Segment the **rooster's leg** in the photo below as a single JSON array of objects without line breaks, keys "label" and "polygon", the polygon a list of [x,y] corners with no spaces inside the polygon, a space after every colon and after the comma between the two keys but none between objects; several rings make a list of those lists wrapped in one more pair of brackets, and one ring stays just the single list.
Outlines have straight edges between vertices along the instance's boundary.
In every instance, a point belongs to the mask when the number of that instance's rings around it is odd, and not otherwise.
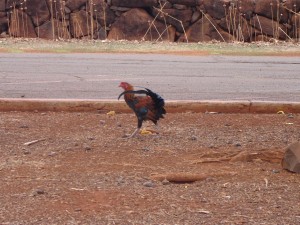
[{"label": "rooster's leg", "polygon": [[135,131],[127,138],[132,138],[133,137],[139,132],[140,128],[136,128]]},{"label": "rooster's leg", "polygon": [[131,138],[135,136],[140,130],[142,126],[143,120],[142,119],[138,119],[138,126],[135,130],[128,138]]}]

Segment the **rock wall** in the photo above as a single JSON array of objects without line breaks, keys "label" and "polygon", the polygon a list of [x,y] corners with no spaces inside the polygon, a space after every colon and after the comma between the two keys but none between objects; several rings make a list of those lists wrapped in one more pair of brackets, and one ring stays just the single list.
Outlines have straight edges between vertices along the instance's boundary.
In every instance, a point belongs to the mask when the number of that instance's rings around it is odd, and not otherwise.
[{"label": "rock wall", "polygon": [[272,39],[300,41],[300,0],[0,0],[0,37],[21,37],[53,39],[62,38],[62,39],[77,38],[120,40],[120,39],[133,40],[193,42],[202,42],[214,40],[223,41],[240,41],[244,42],[265,41]]}]

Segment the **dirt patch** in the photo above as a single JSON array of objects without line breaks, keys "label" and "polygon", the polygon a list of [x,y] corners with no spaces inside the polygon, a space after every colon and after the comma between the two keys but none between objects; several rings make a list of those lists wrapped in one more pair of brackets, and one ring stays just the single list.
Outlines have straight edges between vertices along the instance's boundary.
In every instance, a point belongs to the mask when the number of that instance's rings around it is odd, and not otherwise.
[{"label": "dirt patch", "polygon": [[[300,115],[230,114],[206,114],[198,113],[170,114],[160,122],[160,135],[141,135],[132,139],[123,139],[124,134],[132,133],[136,125],[136,117],[131,114],[120,114],[115,116],[93,113],[81,113],[1,112],[0,117],[0,141],[1,145],[0,160],[0,203],[0,224],[201,224],[296,224],[300,222],[299,204],[299,176],[281,169],[280,160],[287,145],[300,139]],[[144,124],[152,128],[152,124]]]}]

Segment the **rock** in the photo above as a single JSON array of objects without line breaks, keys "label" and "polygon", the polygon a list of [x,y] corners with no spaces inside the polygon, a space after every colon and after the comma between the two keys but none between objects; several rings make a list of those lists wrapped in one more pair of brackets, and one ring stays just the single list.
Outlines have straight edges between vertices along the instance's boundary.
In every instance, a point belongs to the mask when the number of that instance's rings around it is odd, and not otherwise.
[{"label": "rock", "polygon": [[[102,27],[107,26],[107,27],[111,25],[115,20],[115,15],[113,11],[107,6],[109,5],[104,4],[103,0],[94,0],[94,8],[95,12],[94,13],[96,17],[97,20]],[[106,38],[106,34],[105,36],[104,40]],[[101,39],[103,38],[98,38]]]},{"label": "rock", "polygon": [[154,183],[151,181],[147,181],[143,183],[143,186],[148,187],[154,187]]},{"label": "rock", "polygon": [[23,151],[24,156],[25,155],[27,155],[31,153],[29,150],[25,149]]},{"label": "rock", "polygon": [[84,150],[89,151],[92,149],[90,146],[86,145],[84,146]]},{"label": "rock", "polygon": [[255,8],[255,0],[242,0],[244,1],[239,1],[237,6],[238,10],[238,12],[242,14],[245,18],[249,20],[253,15]]},{"label": "rock", "polygon": [[225,17],[225,9],[229,4],[229,0],[204,0],[203,4],[206,11],[211,17],[216,19],[220,19],[224,17]]},{"label": "rock", "polygon": [[241,143],[235,143],[235,147],[241,147]]},{"label": "rock", "polygon": [[6,3],[5,0],[1,0],[0,3],[0,12],[4,12],[6,7]]},{"label": "rock", "polygon": [[253,35],[255,29],[249,29],[249,25],[246,19],[243,17],[237,14],[234,16],[226,15],[226,17],[221,19],[218,23],[219,26],[224,30],[229,33],[233,35],[235,39],[234,40],[243,42],[244,41],[248,42]]},{"label": "rock", "polygon": [[198,140],[196,139],[198,138],[194,135],[190,137],[189,140],[194,141]]},{"label": "rock", "polygon": [[289,18],[288,12],[279,2],[278,0],[267,0],[269,1],[263,0],[256,0],[256,3],[254,13],[264,17],[266,17],[270,19],[275,21],[279,18],[281,23],[287,23],[288,21],[288,16]]},{"label": "rock", "polygon": [[149,15],[145,10],[141,9],[131,9],[131,10],[121,15],[119,19],[113,24],[112,23],[111,29],[108,35],[108,40],[120,40],[124,39],[129,40],[136,40],[157,41],[155,40],[164,41],[174,41],[175,37],[175,28],[170,26],[166,30],[166,26],[162,23],[158,21],[154,21],[154,26],[151,24],[154,18]]},{"label": "rock", "polygon": [[279,36],[276,38],[282,39],[286,39],[286,36],[283,31],[286,30],[284,26],[281,24],[279,24],[279,28],[281,29],[277,29],[275,28],[276,22],[272,20],[265,17],[256,15],[253,18],[250,22],[250,24],[260,32],[260,33],[265,34],[269,36],[273,36],[274,34],[274,37]]},{"label": "rock", "polygon": [[72,37],[76,38],[80,38],[84,36],[90,35],[95,32],[97,27],[96,23],[94,19],[92,20],[92,24],[90,19],[88,16],[87,12],[83,10],[80,10],[80,11],[73,13],[70,14],[70,30]]},{"label": "rock", "polygon": [[154,8],[153,13],[155,17],[158,13],[160,15],[156,18],[159,20],[163,22],[165,21],[175,27],[177,31],[182,32],[187,28],[191,21],[193,13],[191,9],[180,10],[174,9],[162,9],[163,13],[156,9],[155,10]]},{"label": "rock", "polygon": [[190,22],[193,23],[197,21],[197,20],[201,18],[201,14],[202,15],[200,11],[196,10],[198,11],[194,11]]},{"label": "rock", "polygon": [[37,189],[36,192],[38,194],[45,194],[45,191],[42,189]]},{"label": "rock", "polygon": [[86,5],[88,0],[69,0],[67,1],[66,2],[66,7],[68,7],[72,12],[79,9],[83,6]]},{"label": "rock", "polygon": [[285,153],[281,162],[282,167],[287,170],[292,171],[290,172],[300,173],[300,142],[294,142],[287,147]]},{"label": "rock", "polygon": [[169,185],[171,183],[166,179],[165,179],[161,181],[163,185]]},{"label": "rock", "polygon": [[132,8],[138,8],[151,7],[159,5],[157,0],[112,0],[112,5],[116,6]]},{"label": "rock", "polygon": [[172,5],[169,1],[165,0],[161,0],[160,3],[159,7],[157,8],[170,9],[172,8]]},{"label": "rock", "polygon": [[25,13],[21,10],[17,10],[17,9],[12,11],[11,18],[9,26],[10,34],[15,37],[19,37],[36,38],[37,36],[35,31],[34,26],[30,17]]},{"label": "rock", "polygon": [[27,0],[26,5],[27,9],[26,12],[31,18],[35,26],[38,26],[44,23],[50,19],[50,12],[48,8],[48,6],[45,0]]},{"label": "rock", "polygon": [[284,4],[286,8],[291,10],[295,12],[299,12],[300,10],[300,1],[298,0],[286,0]]},{"label": "rock", "polygon": [[[48,21],[42,25],[38,27],[35,28],[35,30],[39,38],[50,39],[56,39],[60,38],[65,39],[69,39],[71,36],[67,28],[67,24],[55,19],[52,21]],[[53,23],[54,26],[52,26],[52,23]],[[55,28],[53,29],[52,27],[53,27]],[[53,32],[54,30],[54,34]]]},{"label": "rock", "polygon": [[57,153],[53,151],[47,154],[49,155],[47,156],[51,156],[52,157],[57,155]]},{"label": "rock", "polygon": [[130,10],[131,10],[131,8],[125,7],[111,6],[110,9],[114,11],[126,12]]},{"label": "rock", "polygon": [[195,0],[167,0],[172,4],[179,4],[189,6],[195,6],[197,5],[197,1]]},{"label": "rock", "polygon": [[[212,40],[223,41],[228,41],[233,40],[233,37],[229,34],[221,29],[219,27],[210,16],[206,14],[205,16],[201,16],[203,17],[187,29],[186,33],[188,41],[189,42],[207,42]],[[184,34],[182,34],[178,40],[180,42],[186,42],[186,38]]]},{"label": "rock", "polygon": [[179,10],[185,10],[189,8],[185,5],[179,4],[175,4],[174,3],[173,8]]}]

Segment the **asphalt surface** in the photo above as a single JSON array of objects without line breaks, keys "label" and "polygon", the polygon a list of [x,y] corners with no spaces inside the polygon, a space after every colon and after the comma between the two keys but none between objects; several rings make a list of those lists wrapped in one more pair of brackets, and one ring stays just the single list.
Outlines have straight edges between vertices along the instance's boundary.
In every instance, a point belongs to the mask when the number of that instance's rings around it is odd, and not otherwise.
[{"label": "asphalt surface", "polygon": [[30,54],[0,54],[0,98],[18,98],[77,99],[116,99],[121,90],[118,86],[121,81],[126,81],[138,86],[145,86],[159,93],[167,100],[247,100],[270,101],[300,101],[300,59],[296,57],[259,57],[237,56],[186,56],[155,54],[41,54],[28,53]]}]

